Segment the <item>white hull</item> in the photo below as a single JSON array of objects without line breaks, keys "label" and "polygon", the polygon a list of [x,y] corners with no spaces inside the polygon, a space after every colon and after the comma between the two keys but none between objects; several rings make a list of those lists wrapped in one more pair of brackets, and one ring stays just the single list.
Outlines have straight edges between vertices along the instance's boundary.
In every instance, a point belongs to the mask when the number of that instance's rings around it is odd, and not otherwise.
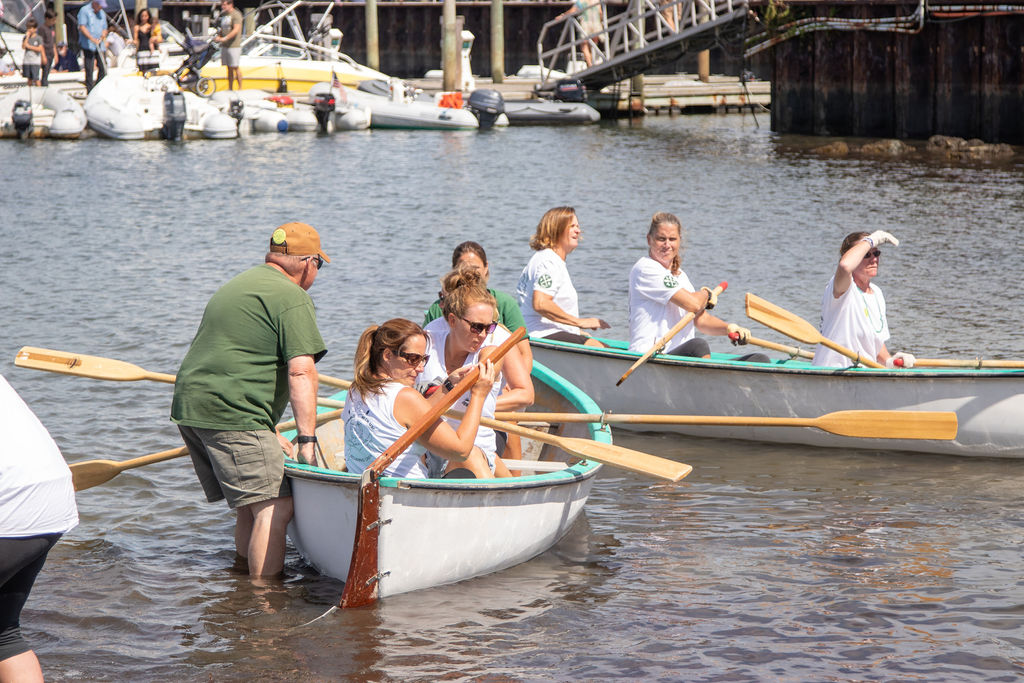
[{"label": "white hull", "polygon": [[[568,531],[583,508],[593,483],[593,467],[576,467],[557,473],[516,479],[531,480],[565,477],[563,483],[497,483],[493,480],[459,485],[438,480],[409,482],[382,479],[380,515],[382,520],[390,520],[381,530],[378,548],[378,570],[386,574],[379,582],[380,597],[456,582],[519,564],[547,550]],[[288,532],[300,554],[321,573],[343,580],[348,576],[355,531],[359,478],[351,474],[322,475],[320,480],[288,470],[295,503],[295,521]]]},{"label": "white hull", "polygon": [[[164,93],[179,92],[178,85],[168,76],[156,76],[151,78],[123,73],[111,73],[97,83],[86,99],[84,107],[89,126],[102,136],[118,140],[158,139],[162,137],[162,128],[164,124]],[[231,139],[239,135],[234,121],[207,101],[189,92],[183,92],[186,116],[183,138]]]},{"label": "white hull", "polygon": [[606,411],[628,413],[814,418],[833,411],[855,409],[955,411],[958,418],[958,434],[955,441],[847,438],[810,428],[663,426],[625,425],[621,427],[649,431],[671,431],[690,435],[831,447],[879,449],[973,456],[1024,458],[1024,370],[989,370],[921,369],[891,371],[864,369],[851,370],[813,369],[805,362],[790,361],[769,366],[717,360],[683,359],[659,355],[636,370],[620,387],[615,383],[641,354],[613,349],[592,351],[579,346],[532,339],[535,360],[548,365],[585,391]]},{"label": "white hull", "polygon": [[31,102],[32,108],[32,127],[27,137],[78,138],[86,127],[86,117],[81,105],[63,90],[55,86],[41,87],[33,87],[23,86],[0,94],[0,137],[17,137],[12,118],[15,103],[20,100]]},{"label": "white hull", "polygon": [[358,104],[369,109],[372,113],[370,127],[375,128],[455,130],[479,129],[479,122],[469,110],[439,107],[432,102],[410,99],[398,94],[393,98],[384,97],[366,92],[346,88],[345,94],[348,102]]},{"label": "white hull", "polygon": [[[569,530],[582,511],[600,465],[591,461],[543,474],[491,480],[404,480],[387,477],[380,479],[379,532],[377,560],[379,598],[463,580],[517,565],[547,550]],[[360,479],[358,475],[288,463],[286,470],[292,487],[295,514],[288,533],[299,553],[322,574],[343,580],[348,576],[354,542]],[[544,378],[558,377],[543,368],[536,369],[538,393],[545,405],[561,410],[600,410],[584,395],[558,378],[560,392],[571,388],[571,395],[555,395]],[[608,433],[577,424],[593,438],[608,442]]]}]

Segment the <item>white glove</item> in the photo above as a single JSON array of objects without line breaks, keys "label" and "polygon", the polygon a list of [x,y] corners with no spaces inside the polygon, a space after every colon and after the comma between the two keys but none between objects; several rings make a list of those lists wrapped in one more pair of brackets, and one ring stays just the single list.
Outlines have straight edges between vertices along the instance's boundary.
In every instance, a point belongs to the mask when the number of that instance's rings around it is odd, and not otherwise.
[{"label": "white glove", "polygon": [[[751,335],[750,330],[733,323],[729,323],[727,326],[727,334],[730,338],[733,345],[746,345]],[[733,339],[734,334],[739,335]]]},{"label": "white glove", "polygon": [[871,243],[873,247],[878,247],[886,243],[890,243],[895,246],[899,246],[899,240],[890,233],[882,230],[877,230],[869,235],[867,238]]},{"label": "white glove", "polygon": [[[886,367],[892,369],[897,367],[901,367],[905,369],[913,368],[916,360],[915,356],[909,353],[902,352],[898,352],[890,356],[886,361]],[[897,360],[902,361],[897,365]]]}]

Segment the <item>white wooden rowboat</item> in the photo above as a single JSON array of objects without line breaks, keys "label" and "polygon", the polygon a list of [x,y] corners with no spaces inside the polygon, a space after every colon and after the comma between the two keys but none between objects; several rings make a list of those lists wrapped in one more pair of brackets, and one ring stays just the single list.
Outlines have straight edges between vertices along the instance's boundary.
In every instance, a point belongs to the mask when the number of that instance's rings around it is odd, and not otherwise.
[{"label": "white wooden rowboat", "polygon": [[581,388],[607,411],[633,413],[814,418],[832,411],[866,409],[952,411],[957,414],[959,429],[955,440],[868,439],[839,436],[811,428],[621,425],[630,429],[670,431],[697,436],[718,437],[830,447],[900,450],[970,456],[1024,458],[1024,369],[917,368],[909,370],[814,368],[804,360],[784,359],[767,364],[738,362],[723,354],[712,354],[711,360],[656,355],[617,388],[616,381],[642,354],[628,351],[625,341],[602,340],[613,346],[603,349],[541,339],[530,339],[535,357]]},{"label": "white wooden rowboat", "polygon": [[[514,566],[546,551],[568,531],[582,510],[601,464],[595,462],[561,463],[556,471],[546,471],[551,463],[541,462],[527,471],[528,463],[523,463],[523,477],[485,480],[409,480],[386,477],[380,478],[379,537],[377,544],[378,598],[455,582]],[[344,580],[348,577],[353,551],[360,485],[359,475],[289,462],[286,468],[293,492],[295,515],[288,532],[300,555],[322,574]],[[600,410],[588,396],[539,363],[533,371],[538,408],[587,413]],[[598,425],[568,426],[563,436],[584,436],[610,444],[610,433]],[[344,433],[338,421],[321,426],[317,433],[329,456]],[[542,457],[566,460],[564,452],[545,445]]]}]

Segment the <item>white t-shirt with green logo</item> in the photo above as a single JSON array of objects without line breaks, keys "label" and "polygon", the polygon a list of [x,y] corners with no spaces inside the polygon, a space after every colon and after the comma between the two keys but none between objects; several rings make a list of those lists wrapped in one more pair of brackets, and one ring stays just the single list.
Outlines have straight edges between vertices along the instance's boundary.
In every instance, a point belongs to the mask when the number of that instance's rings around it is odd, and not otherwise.
[{"label": "white t-shirt with green logo", "polygon": [[[676,275],[652,258],[646,256],[639,259],[631,270],[629,278],[629,302],[630,350],[644,352],[650,350],[658,340],[686,315],[686,310],[670,302],[673,295],[681,289],[691,292],[695,290],[684,272]],[[692,322],[687,325],[666,345],[665,350],[670,350],[694,337],[694,326]]]},{"label": "white t-shirt with green logo", "polygon": [[533,291],[539,291],[552,296],[553,302],[569,315],[579,318],[578,296],[569,276],[566,264],[551,248],[536,252],[522,272],[516,288],[516,297],[527,328],[532,337],[544,337],[561,330],[575,334],[580,334],[579,328],[553,321],[540,315],[533,307]]}]

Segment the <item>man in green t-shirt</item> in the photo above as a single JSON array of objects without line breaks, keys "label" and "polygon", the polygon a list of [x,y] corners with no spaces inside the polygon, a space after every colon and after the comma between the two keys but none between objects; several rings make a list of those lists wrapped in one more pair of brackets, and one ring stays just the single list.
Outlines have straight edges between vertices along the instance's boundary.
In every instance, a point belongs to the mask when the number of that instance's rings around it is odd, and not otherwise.
[{"label": "man in green t-shirt", "polygon": [[171,413],[192,458],[196,472],[209,502],[224,499],[237,514],[235,537],[237,554],[247,559],[251,577],[274,576],[283,569],[287,524],[294,515],[290,487],[284,473],[284,453],[292,454],[293,446],[276,432],[276,426],[290,398],[298,432],[296,457],[310,465],[314,460],[318,376],[315,364],[326,352],[308,291],[324,262],[331,261],[321,249],[318,231],[303,223],[288,223],[274,230],[264,264],[241,273],[221,287],[209,300],[198,330],[177,374]]}]

